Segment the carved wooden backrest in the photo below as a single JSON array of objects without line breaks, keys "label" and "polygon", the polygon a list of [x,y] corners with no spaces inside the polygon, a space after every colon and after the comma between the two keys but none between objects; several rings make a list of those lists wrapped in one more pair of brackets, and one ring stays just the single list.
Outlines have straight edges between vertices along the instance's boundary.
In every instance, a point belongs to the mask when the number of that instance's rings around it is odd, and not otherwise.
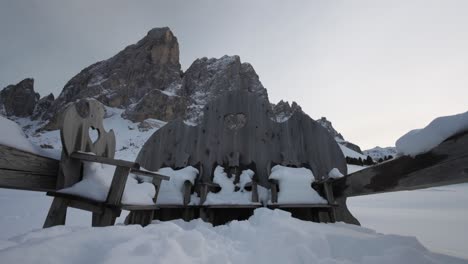
[{"label": "carved wooden backrest", "polygon": [[[103,120],[105,112],[103,105],[99,102],[93,99],[83,99],[68,106],[63,116],[63,121],[60,132],[63,149],[60,167],[60,172],[57,184],[58,188],[69,187],[82,179],[82,165],[80,161],[69,157],[73,152],[91,152],[98,156],[113,158],[115,154],[115,135],[113,130],[105,131],[103,124]],[[97,131],[98,135],[97,140],[93,142],[89,134],[90,129]]]}]

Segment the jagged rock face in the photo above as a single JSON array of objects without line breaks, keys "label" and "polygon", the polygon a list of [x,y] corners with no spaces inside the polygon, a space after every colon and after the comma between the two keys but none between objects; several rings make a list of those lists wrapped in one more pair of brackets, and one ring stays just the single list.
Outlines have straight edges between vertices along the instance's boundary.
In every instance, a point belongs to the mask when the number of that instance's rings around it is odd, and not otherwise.
[{"label": "jagged rock face", "polygon": [[359,146],[350,142],[345,140],[343,136],[335,130],[331,122],[324,117],[323,117],[317,120],[316,121],[329,131],[329,132],[335,139],[338,143],[344,146],[361,154],[363,154],[363,153]]},{"label": "jagged rock face", "polygon": [[159,90],[152,90],[145,95],[137,104],[131,106],[124,112],[122,116],[126,118],[135,122],[140,122],[146,119],[150,118],[162,120],[166,121],[169,120],[173,120],[184,116],[187,106],[187,99],[183,97]]},{"label": "jagged rock face", "polygon": [[52,105],[55,99],[54,95],[51,92],[49,95],[42,98],[38,101],[34,109],[33,113],[31,117],[32,120],[37,120],[41,118],[43,114],[47,112],[48,110]]},{"label": "jagged rock face", "polygon": [[10,85],[4,88],[0,93],[0,112],[4,112],[0,114],[7,116],[26,117],[30,116],[33,112],[36,105],[40,97],[40,95],[34,91],[34,80],[31,78],[27,78],[15,85]]},{"label": "jagged rock face", "polygon": [[204,105],[228,91],[245,90],[250,92],[264,99],[268,99],[267,92],[259,80],[259,78],[252,66],[247,63],[241,63],[239,56],[224,56],[219,59],[210,58],[212,59],[204,58],[198,59],[192,63],[185,73],[179,94],[190,99],[190,104],[187,110],[186,119],[195,123],[200,119],[203,113],[201,111]]},{"label": "jagged rock face", "polygon": [[272,108],[273,116],[274,120],[278,122],[283,122],[287,120],[296,112],[302,112],[302,110],[300,106],[295,102],[294,102],[290,105],[289,103],[282,100],[277,104],[276,105],[272,104],[271,106]]},{"label": "jagged rock face", "polygon": [[329,132],[335,139],[344,140],[343,136],[335,130],[330,121],[325,118],[327,117],[321,117],[320,119],[316,120],[318,122],[329,131]]},{"label": "jagged rock face", "polygon": [[113,107],[125,107],[137,102],[150,91],[155,89],[164,90],[174,83],[181,82],[181,67],[179,61],[179,46],[176,38],[172,33],[169,28],[156,28],[149,31],[147,35],[136,44],[129,46],[110,59],[96,63],[86,68],[70,80],[65,86],[60,95],[49,110],[44,116],[45,119],[52,119],[52,124],[47,125],[49,129],[57,128],[56,121],[60,118],[54,117],[55,113],[59,112],[66,104],[84,98],[94,98],[107,105]]},{"label": "jagged rock face", "polygon": [[361,154],[363,154],[363,153],[360,147],[359,146],[348,141],[344,141],[339,143],[347,147],[348,148],[353,150]]}]

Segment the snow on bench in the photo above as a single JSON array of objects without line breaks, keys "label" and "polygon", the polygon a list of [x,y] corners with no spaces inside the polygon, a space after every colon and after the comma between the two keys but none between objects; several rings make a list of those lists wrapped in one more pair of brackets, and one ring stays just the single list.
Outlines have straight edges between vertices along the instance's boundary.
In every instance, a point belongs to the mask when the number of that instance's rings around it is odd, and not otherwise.
[{"label": "snow on bench", "polygon": [[[217,184],[222,188],[218,193],[209,192],[205,201],[203,205],[214,205],[218,204],[235,205],[261,204],[258,202],[252,202],[252,192],[247,190],[246,189],[246,184],[252,182],[252,178],[255,174],[251,169],[243,170],[241,174],[239,179],[239,183],[234,184],[235,177],[232,175],[230,179],[222,166],[216,166],[214,173],[213,182]],[[236,191],[235,190],[237,186],[240,190]]]},{"label": "snow on bench", "polygon": [[37,155],[59,160],[60,158],[60,151],[56,150],[48,149],[44,149],[36,145],[29,140],[24,133],[17,123],[1,116],[0,117],[0,125],[1,129],[0,138],[0,145],[2,145],[10,147]]},{"label": "snow on bench", "polygon": [[[112,177],[116,167],[111,165],[103,164],[92,162],[83,162],[83,176],[82,180],[70,187],[57,191],[61,193],[71,194],[90,199],[102,202],[106,201],[112,181]],[[153,199],[155,196],[155,189],[153,184],[145,182],[139,183],[136,176],[134,174],[130,173],[126,183],[122,199],[122,204],[135,205],[153,205],[154,203]]]},{"label": "snow on bench", "polygon": [[[178,170],[175,170],[169,167],[162,168],[158,170],[159,174],[170,176],[170,181],[166,182],[161,185],[158,196],[157,204],[165,205],[170,204],[179,205],[183,205],[184,191],[184,182],[189,181],[193,186],[196,178],[199,173],[197,169],[191,166],[189,166]],[[199,197],[193,194],[192,193],[190,200],[190,204],[199,204]]]},{"label": "snow on bench", "polygon": [[278,181],[279,185],[278,199],[277,204],[326,204],[327,200],[320,196],[311,186],[312,182],[314,182],[315,178],[311,170],[304,168],[294,168],[277,165],[271,169],[271,173],[268,179]]}]

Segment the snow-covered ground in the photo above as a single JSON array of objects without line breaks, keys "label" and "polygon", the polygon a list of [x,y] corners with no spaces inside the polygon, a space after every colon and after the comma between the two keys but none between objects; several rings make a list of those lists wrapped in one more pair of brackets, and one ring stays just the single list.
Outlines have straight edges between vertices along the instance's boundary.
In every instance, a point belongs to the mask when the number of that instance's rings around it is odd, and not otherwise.
[{"label": "snow-covered ground", "polygon": [[386,234],[397,234],[417,237],[420,242],[431,250],[468,259],[468,184],[455,185],[411,191],[405,191],[349,198],[347,202],[350,210],[361,223],[361,225]]},{"label": "snow-covered ground", "polygon": [[251,218],[245,221],[234,221],[229,224],[215,227],[198,219],[190,222],[179,220],[164,222],[157,222],[144,228],[137,225],[127,226],[115,226],[99,228],[59,226],[27,233],[1,242],[0,259],[6,263],[111,263],[115,264],[124,263],[295,263],[430,263],[467,263],[464,260],[430,252],[413,237],[380,234],[365,228],[340,223],[330,224],[307,222],[292,218],[288,212],[261,208],[256,210]]}]

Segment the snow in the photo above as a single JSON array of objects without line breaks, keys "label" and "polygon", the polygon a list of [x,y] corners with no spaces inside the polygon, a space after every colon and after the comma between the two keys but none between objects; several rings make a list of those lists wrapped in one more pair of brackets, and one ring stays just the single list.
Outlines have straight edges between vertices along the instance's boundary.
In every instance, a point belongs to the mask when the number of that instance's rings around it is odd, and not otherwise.
[{"label": "snow", "polygon": [[26,136],[20,127],[15,122],[1,116],[0,117],[0,125],[1,129],[0,138],[0,144],[18,149],[27,152],[39,155],[56,159],[60,159],[60,154],[54,151],[48,150],[43,149],[36,145],[26,138]]},{"label": "snow", "polygon": [[360,221],[361,225],[385,234],[397,234],[417,237],[424,245],[432,251],[464,258],[468,261],[468,184],[461,184],[409,191],[404,191],[347,198],[347,205],[354,216]]},{"label": "snow", "polygon": [[[206,200],[204,203],[205,205],[222,204],[261,204],[259,203],[254,203],[251,201],[252,193],[244,189],[246,184],[252,181],[253,174],[255,173],[251,170],[245,170],[241,172],[239,183],[235,184],[234,183],[235,176],[233,175],[229,178],[223,167],[217,166],[214,172],[213,182],[220,185],[221,189],[218,193],[208,193]],[[239,187],[239,191],[235,191],[235,187]]]},{"label": "snow", "polygon": [[334,168],[329,172],[328,176],[331,178],[336,178],[334,179],[340,178],[344,176],[339,170],[340,169]]},{"label": "snow", "polygon": [[31,232],[20,236],[14,237],[0,243],[4,249],[0,251],[0,259],[6,263],[114,263],[246,263],[333,263],[337,264],[370,263],[467,263],[462,260],[430,252],[419,243],[415,238],[395,235],[383,235],[369,229],[345,224],[322,224],[303,221],[293,218],[285,211],[261,208],[255,210],[254,215],[245,221],[234,221],[229,224],[215,227],[198,219],[188,222],[180,220],[164,222],[156,222],[144,228],[138,225],[97,228],[88,228],[60,226]]},{"label": "snow", "polygon": [[450,116],[439,117],[435,119],[424,128],[422,129],[416,129],[411,131],[399,138],[396,142],[396,147],[399,154],[414,156],[429,151],[441,143],[448,138],[462,132],[468,131],[468,110],[467,112]]},{"label": "snow", "polygon": [[364,154],[370,156],[374,161],[378,161],[380,159],[384,160],[383,159],[390,156],[394,157],[397,155],[397,151],[395,147],[386,147],[382,148],[382,147],[377,146],[373,148],[366,150],[363,151]]},{"label": "snow", "polygon": [[[196,168],[190,166],[179,170],[174,170],[168,167],[159,169],[157,173],[164,175],[169,176],[170,180],[162,183],[158,196],[157,200],[157,204],[183,204],[183,187],[185,181],[190,181],[193,185],[199,172]],[[191,200],[191,204],[198,203],[199,198],[192,194]]]},{"label": "snow", "polygon": [[[58,191],[60,192],[77,195],[83,197],[89,198],[98,201],[105,201],[107,197],[114,173],[116,167],[109,165],[91,162],[84,162],[83,171],[83,179],[79,182],[70,187]],[[153,200],[155,193],[154,185],[146,182],[140,183],[136,180],[134,175],[130,174],[127,180],[122,199],[122,204],[143,205],[150,205],[154,204]]]},{"label": "snow", "polygon": [[368,167],[364,166],[361,166],[357,165],[347,164],[347,168],[348,174],[352,174],[353,173],[364,169]]},{"label": "snow", "polygon": [[346,146],[339,144],[338,144],[342,151],[345,157],[355,158],[359,159],[360,157],[363,161],[364,160],[368,157],[366,156],[348,148]]},{"label": "snow", "polygon": [[297,203],[318,203],[323,204],[328,202],[318,194],[311,186],[311,185],[315,178],[311,170],[304,168],[293,168],[277,165],[272,168],[269,178],[279,181],[278,204]]}]

